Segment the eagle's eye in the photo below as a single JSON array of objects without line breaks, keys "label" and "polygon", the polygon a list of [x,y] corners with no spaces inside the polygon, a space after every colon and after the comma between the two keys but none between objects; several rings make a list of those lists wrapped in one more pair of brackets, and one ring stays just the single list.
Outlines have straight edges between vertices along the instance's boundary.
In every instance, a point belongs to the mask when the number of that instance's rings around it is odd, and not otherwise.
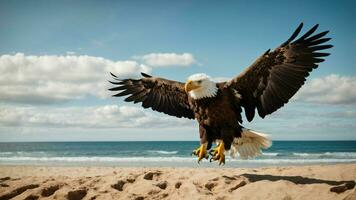
[{"label": "eagle's eye", "polygon": [[200,84],[202,83],[202,80],[198,80],[197,83]]}]

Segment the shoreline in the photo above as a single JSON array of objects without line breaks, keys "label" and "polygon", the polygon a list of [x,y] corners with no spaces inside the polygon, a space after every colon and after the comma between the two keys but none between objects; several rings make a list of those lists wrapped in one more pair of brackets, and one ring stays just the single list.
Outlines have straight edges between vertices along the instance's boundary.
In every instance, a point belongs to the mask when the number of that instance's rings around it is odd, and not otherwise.
[{"label": "shoreline", "polygon": [[210,163],[209,161],[203,160],[203,162],[198,163],[195,158],[190,162],[181,162],[177,161],[173,162],[158,161],[142,162],[39,162],[35,163],[31,162],[27,163],[0,163],[0,168],[5,167],[50,167],[69,167],[78,168],[76,167],[85,168],[87,167],[92,168],[99,167],[112,168],[175,168],[210,169],[231,169],[244,168],[249,169],[277,167],[292,167],[315,166],[342,165],[350,165],[355,164],[356,166],[356,161],[338,162],[326,162],[328,161],[320,162],[313,161],[311,162],[302,162],[304,161],[296,162],[279,162],[278,159],[275,163],[253,162],[249,162],[252,160],[239,160],[238,162],[229,160],[225,165],[219,166],[216,162]]},{"label": "shoreline", "polygon": [[20,165],[0,166],[0,199],[27,199],[128,199],[188,199],[281,199],[352,199],[356,197],[355,181],[356,177],[356,163],[350,164],[334,164],[291,166],[265,166],[253,168],[217,168],[167,167],[133,167],[87,166],[78,167],[68,166],[26,166]]}]

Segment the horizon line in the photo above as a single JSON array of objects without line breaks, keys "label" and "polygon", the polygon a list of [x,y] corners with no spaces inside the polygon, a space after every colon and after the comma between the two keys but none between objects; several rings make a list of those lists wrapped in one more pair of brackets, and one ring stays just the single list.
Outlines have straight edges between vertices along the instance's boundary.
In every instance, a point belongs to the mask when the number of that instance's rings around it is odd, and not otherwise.
[{"label": "horizon line", "polygon": [[[132,140],[112,140],[114,141],[106,140],[71,140],[67,141],[65,140],[61,140],[55,141],[57,140],[54,140],[50,141],[0,141],[0,145],[2,143],[24,143],[29,142],[27,143],[34,142],[200,142],[197,140],[136,140],[138,141]],[[291,141],[298,142],[310,142],[308,141],[315,142],[331,142],[335,141],[344,142],[356,142],[356,138],[355,140],[273,140],[271,141],[280,142],[287,142]]]}]

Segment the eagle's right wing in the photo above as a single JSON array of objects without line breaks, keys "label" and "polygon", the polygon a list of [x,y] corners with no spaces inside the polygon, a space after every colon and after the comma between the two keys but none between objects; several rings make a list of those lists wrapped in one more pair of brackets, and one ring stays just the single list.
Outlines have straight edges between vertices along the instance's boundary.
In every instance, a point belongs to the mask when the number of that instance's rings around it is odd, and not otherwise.
[{"label": "eagle's right wing", "polygon": [[110,81],[109,82],[119,86],[109,89],[111,91],[120,91],[118,94],[112,95],[116,97],[131,95],[124,100],[124,101],[137,103],[142,101],[142,105],[145,109],[151,107],[154,111],[162,112],[169,115],[179,117],[179,118],[183,117],[191,119],[194,119],[194,111],[190,108],[188,100],[188,96],[184,89],[184,83],[179,82],[151,76],[141,72],[143,78],[139,79],[120,79],[115,75],[111,73],[115,81],[114,82]]}]

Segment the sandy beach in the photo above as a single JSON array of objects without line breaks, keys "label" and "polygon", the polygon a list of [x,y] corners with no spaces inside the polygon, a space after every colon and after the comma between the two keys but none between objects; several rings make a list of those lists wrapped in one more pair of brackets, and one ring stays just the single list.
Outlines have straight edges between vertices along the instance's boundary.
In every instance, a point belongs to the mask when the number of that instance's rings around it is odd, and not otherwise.
[{"label": "sandy beach", "polygon": [[82,167],[58,167],[24,166],[0,166],[0,200],[11,199],[68,199],[72,200],[87,199],[132,199],[136,200],[149,199],[274,199],[290,200],[295,199],[321,199],[328,200],[343,199],[347,200],[356,199],[355,181],[356,177],[356,164],[340,164],[334,165],[290,166],[254,168],[153,168]]}]

